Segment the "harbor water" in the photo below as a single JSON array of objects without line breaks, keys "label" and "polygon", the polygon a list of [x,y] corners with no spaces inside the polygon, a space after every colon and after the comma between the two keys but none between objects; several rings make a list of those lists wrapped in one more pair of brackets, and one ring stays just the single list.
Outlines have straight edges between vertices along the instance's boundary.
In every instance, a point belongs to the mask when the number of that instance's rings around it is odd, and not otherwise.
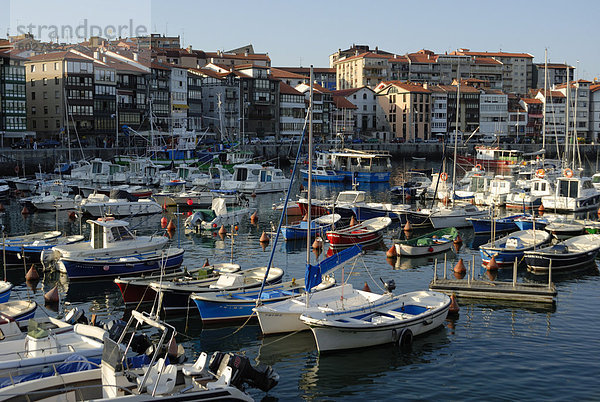
[{"label": "harbor water", "polygon": [[[319,355],[310,331],[280,336],[262,336],[258,324],[253,321],[243,325],[204,328],[196,310],[165,318],[180,332],[177,340],[186,350],[190,361],[201,352],[226,351],[242,352],[257,363],[271,364],[281,377],[280,383],[266,395],[251,388],[248,392],[257,400],[446,400],[600,400],[598,352],[600,348],[599,292],[600,280],[599,269],[595,266],[576,274],[552,278],[559,292],[555,306],[459,300],[460,312],[431,333],[415,338],[410,350],[391,345]],[[266,194],[250,199],[251,205],[258,208],[259,224],[242,223],[234,238],[233,253],[229,237],[221,237],[215,233],[185,235],[182,226],[187,212],[170,209],[165,214],[131,219],[130,227],[139,234],[164,233],[159,221],[163,215],[177,223],[177,230],[171,241],[173,245],[179,244],[186,250],[184,265],[190,268],[203,265],[206,259],[213,263],[235,261],[244,269],[267,264],[274,238],[264,249],[258,241],[263,231],[270,232],[278,226],[279,214],[271,208],[282,196]],[[55,315],[75,306],[81,307],[89,318],[94,313],[101,322],[129,316],[116,285],[110,280],[72,282],[57,273],[45,272],[36,286],[27,285],[24,278],[28,266],[13,266],[6,269],[5,277],[16,285],[13,297],[32,298],[40,304],[36,315]],[[397,293],[426,289],[434,274],[434,259],[430,257],[410,259],[387,260],[385,253],[401,230],[396,226],[386,232],[383,243],[369,249],[364,254],[336,274],[337,282],[347,281],[362,289],[366,282],[374,293],[382,290],[381,280],[395,280]],[[1,218],[7,235],[58,228],[68,234],[89,233],[85,219],[70,219],[67,211],[23,214],[18,202],[12,198]],[[286,243],[281,238],[275,249],[273,265],[285,270],[284,280],[303,278],[307,256],[306,241]],[[476,276],[493,280],[512,280],[512,269],[500,271],[495,278],[483,269],[476,247],[488,239],[474,238],[471,229],[462,229],[463,247],[447,254],[447,276],[459,257],[468,263],[475,258]],[[374,201],[389,201],[389,184],[359,187],[368,192]],[[55,285],[59,287],[60,305],[44,307],[43,295]],[[343,188],[316,184],[315,199],[334,195]],[[398,163],[392,174],[392,183],[397,182],[400,173],[415,162]],[[519,281],[546,281],[529,275],[523,267],[518,270]],[[443,276],[443,255],[438,255],[437,274]],[[427,162],[417,162],[419,167],[435,167]],[[328,254],[326,248],[318,258],[323,259]],[[310,250],[311,263],[317,258]]]}]

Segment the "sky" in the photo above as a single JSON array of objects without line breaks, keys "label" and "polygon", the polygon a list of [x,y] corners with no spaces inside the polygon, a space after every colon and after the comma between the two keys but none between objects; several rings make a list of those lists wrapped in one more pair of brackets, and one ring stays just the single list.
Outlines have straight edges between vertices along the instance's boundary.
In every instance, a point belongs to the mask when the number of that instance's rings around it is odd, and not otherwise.
[{"label": "sky", "polygon": [[578,77],[589,80],[600,76],[600,56],[597,25],[600,2],[576,0],[567,1],[459,0],[454,1],[354,0],[309,0],[301,1],[279,0],[175,1],[143,0],[61,1],[55,2],[35,0],[0,0],[0,37],[28,31],[28,26],[47,40],[53,26],[67,35],[79,26],[79,34],[90,34],[91,28],[106,35],[116,34],[118,25],[125,37],[129,31],[144,33],[154,32],[181,37],[184,46],[207,51],[228,50],[252,43],[256,52],[268,53],[274,66],[328,66],[329,55],[340,49],[346,49],[355,44],[364,44],[402,55],[425,48],[441,54],[465,47],[475,51],[498,51],[530,53],[535,56],[534,63],[544,63],[544,49],[548,50],[549,61],[559,63],[566,62],[577,68]]}]

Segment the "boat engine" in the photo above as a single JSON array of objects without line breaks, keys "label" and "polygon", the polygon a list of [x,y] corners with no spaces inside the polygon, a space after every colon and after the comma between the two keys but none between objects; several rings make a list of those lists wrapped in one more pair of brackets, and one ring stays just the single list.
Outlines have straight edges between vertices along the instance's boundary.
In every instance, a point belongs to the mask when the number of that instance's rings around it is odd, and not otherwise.
[{"label": "boat engine", "polygon": [[253,366],[248,358],[244,356],[230,353],[215,352],[211,357],[208,367],[208,370],[213,373],[218,377],[224,369],[228,366],[232,368],[232,376],[230,384],[240,389],[242,389],[244,383],[250,386],[266,392],[278,384],[279,379],[279,375],[273,370],[271,366],[261,364]]},{"label": "boat engine", "polygon": [[383,281],[382,277],[381,279],[380,277],[381,282],[382,282],[387,293],[392,293],[396,288],[395,281],[392,279],[387,282]]}]

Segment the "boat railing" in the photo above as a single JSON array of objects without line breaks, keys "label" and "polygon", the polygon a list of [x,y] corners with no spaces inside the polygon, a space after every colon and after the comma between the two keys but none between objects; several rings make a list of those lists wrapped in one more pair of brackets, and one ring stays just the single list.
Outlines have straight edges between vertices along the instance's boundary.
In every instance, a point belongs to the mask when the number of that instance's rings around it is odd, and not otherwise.
[{"label": "boat railing", "polygon": [[[96,370],[101,368],[101,364],[85,359],[81,360],[69,360],[69,363],[86,363],[95,366]],[[64,364],[64,362],[57,363],[51,363],[51,369],[55,376],[61,375],[58,370],[56,366]],[[13,374],[9,371],[7,374],[12,386],[17,386],[15,385],[20,384],[23,382],[14,382]],[[45,390],[40,390],[38,391],[28,391],[28,394],[32,393],[41,392],[48,392]],[[78,387],[73,389],[80,389]]]}]

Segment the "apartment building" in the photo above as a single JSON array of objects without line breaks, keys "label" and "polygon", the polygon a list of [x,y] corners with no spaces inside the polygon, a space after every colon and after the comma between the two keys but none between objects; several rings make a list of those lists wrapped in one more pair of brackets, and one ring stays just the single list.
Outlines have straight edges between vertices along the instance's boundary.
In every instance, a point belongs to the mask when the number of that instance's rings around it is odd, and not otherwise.
[{"label": "apartment building", "polygon": [[539,89],[533,98],[540,100],[545,106],[545,116],[546,138],[562,139],[564,142],[565,136],[565,121],[566,101],[566,97],[563,92],[556,90],[549,90]]},{"label": "apartment building", "polygon": [[426,83],[422,85],[396,81],[390,82],[381,82],[375,89],[380,107],[380,115],[377,120],[378,122],[379,131],[386,131],[391,132],[393,137],[398,138],[403,138],[409,142],[418,138],[423,139],[429,139],[431,132],[430,128],[431,96],[432,92]]},{"label": "apartment building", "polygon": [[355,120],[356,118],[355,129],[356,133],[364,134],[378,130],[377,129],[377,110],[379,106],[377,95],[374,90],[366,86],[359,88],[354,88],[343,90],[332,91],[332,95],[335,97],[343,97],[352,104],[356,106],[355,113]]},{"label": "apartment building", "polygon": [[264,66],[252,65],[238,66],[236,70],[239,74],[241,82],[241,91],[240,93],[243,105],[248,105],[244,110],[244,122],[246,125],[246,132],[252,135],[259,137],[272,136],[279,137],[279,123],[277,118],[280,112],[279,108],[280,92],[279,86],[281,81],[270,77],[269,68]]},{"label": "apartment building", "polygon": [[189,106],[188,105],[188,77],[187,68],[173,65],[169,65],[170,69],[170,119],[170,129],[176,132],[183,132],[187,130],[188,124],[187,118]]},{"label": "apartment building", "polygon": [[149,98],[151,115],[150,118],[157,129],[164,131],[168,131],[171,123],[171,100],[170,89],[171,77],[170,78],[171,70],[168,65],[157,62],[151,62],[149,66],[150,67],[149,86]]},{"label": "apartment building", "polygon": [[370,52],[366,52],[338,59],[333,63],[336,70],[336,88],[339,90],[368,86],[373,88],[381,82],[389,79],[389,55],[382,55]]},{"label": "apartment building", "polygon": [[202,129],[202,83],[203,77],[199,69],[191,68],[187,70],[187,104],[188,108],[187,113],[187,130],[196,130],[198,131]]},{"label": "apartment building", "polygon": [[600,84],[596,83],[592,83],[590,86],[590,118],[589,122],[590,136],[590,140],[594,143],[598,143],[600,140]]},{"label": "apartment building", "polygon": [[171,37],[163,35],[157,33],[153,33],[148,36],[134,37],[130,39],[141,49],[177,49],[181,48],[181,43],[180,36],[171,36]]},{"label": "apartment building", "polygon": [[523,95],[527,93],[528,89],[532,87],[533,79],[533,55],[526,53],[492,52],[478,52],[467,49],[458,49],[454,54],[470,56],[474,60],[481,58],[491,58],[500,62],[503,64],[502,73],[502,90],[506,93],[513,93]]},{"label": "apartment building", "polygon": [[518,101],[520,105],[527,114],[527,124],[525,128],[525,135],[534,139],[538,142],[542,142],[543,116],[543,103],[540,99],[528,98],[522,98]]},{"label": "apartment building", "polygon": [[26,87],[26,75],[24,63],[25,59],[11,55],[9,51],[0,51],[0,134],[2,134],[2,142],[6,138],[20,139],[24,137],[27,127]]},{"label": "apartment building", "polygon": [[305,95],[284,82],[279,83],[279,102],[280,106],[279,121],[279,132],[282,137],[299,137],[303,132],[306,114]]},{"label": "apartment building", "polygon": [[508,96],[502,92],[497,90],[488,90],[481,92],[479,97],[480,101],[479,110],[479,132],[484,135],[489,134],[495,134],[506,135],[508,132]]},{"label": "apartment building", "polygon": [[356,131],[356,127],[357,115],[356,117],[357,106],[342,96],[338,96],[332,95],[332,102],[332,132],[337,136],[353,136]]},{"label": "apartment building", "polygon": [[547,78],[545,78],[545,63],[537,63],[533,65],[533,88],[544,88],[546,79],[546,87],[550,88],[556,85],[562,84],[567,82],[567,68],[569,71],[569,76],[571,80],[575,77],[575,68],[566,64],[556,63],[547,63]]},{"label": "apartment building", "polygon": [[[569,125],[568,132],[583,140],[589,140],[591,136],[589,128],[590,112],[590,88],[591,82],[586,80],[578,80],[569,83],[568,104],[568,115]],[[554,89],[561,92],[567,97],[567,83],[554,86]]]},{"label": "apartment building", "polygon": [[[330,91],[336,90],[336,69],[334,68],[313,67],[313,81],[320,85],[322,87]],[[286,71],[303,76],[306,83],[310,78],[310,68],[306,67],[278,67],[278,69]],[[295,85],[287,84],[293,86]]]},{"label": "apartment building", "polygon": [[[329,139],[333,133],[334,128],[332,124],[333,120],[332,112],[333,108],[333,101],[331,92],[316,83],[313,83],[313,131],[314,135],[319,137],[323,140]],[[308,104],[310,97],[310,84],[300,84],[295,89],[304,94],[306,103]]]},{"label": "apartment building", "polygon": [[[248,137],[247,124],[246,120],[249,104],[249,100],[242,101],[240,96],[241,90],[241,84],[240,73],[235,71],[218,72],[208,68],[203,68],[195,71],[201,78],[200,86],[202,110],[202,126],[209,129],[210,132],[220,133],[222,132],[231,137]],[[240,113],[243,107],[244,113]]]},{"label": "apartment building", "polygon": [[93,60],[68,51],[64,51],[32,56],[25,64],[27,82],[26,86],[28,110],[27,115],[30,130],[37,132],[39,138],[59,138],[59,134],[65,132],[64,128],[68,127],[73,134],[76,130],[79,137],[94,134],[94,81]]},{"label": "apartment building", "polygon": [[431,115],[431,138],[443,138],[448,131],[447,113],[448,92],[439,86],[430,86],[431,94],[431,106],[432,110]]},{"label": "apartment building", "polygon": [[448,133],[452,133],[456,131],[457,101],[457,95],[460,90],[460,95],[458,103],[459,110],[458,113],[458,132],[465,134],[470,134],[476,130],[480,124],[480,90],[468,85],[461,84],[459,90],[458,85],[441,85],[442,90],[447,91],[447,120],[446,124]]}]

